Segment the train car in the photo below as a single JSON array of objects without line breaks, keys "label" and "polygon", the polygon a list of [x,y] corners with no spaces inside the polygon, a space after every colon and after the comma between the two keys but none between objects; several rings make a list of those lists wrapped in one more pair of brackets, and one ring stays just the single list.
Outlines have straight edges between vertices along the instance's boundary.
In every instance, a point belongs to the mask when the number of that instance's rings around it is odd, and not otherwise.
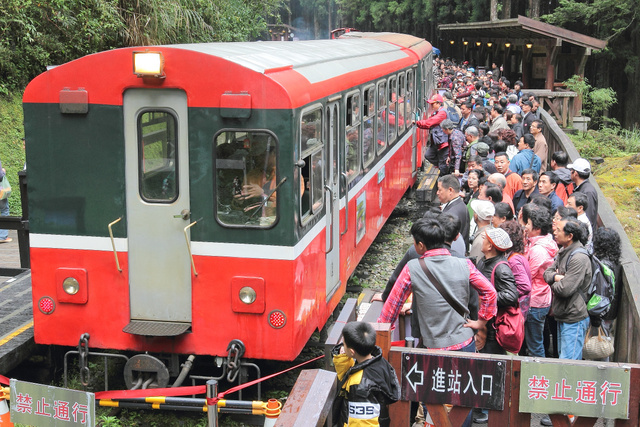
[{"label": "train car", "polygon": [[294,42],[215,43],[125,48],[93,54],[47,70],[27,86],[23,99],[27,162],[34,329],[36,343],[73,346],[88,332],[92,348],[171,354],[226,355],[231,341],[242,341],[247,359],[294,360],[315,331],[322,328],[344,294],[347,280],[396,205],[414,179],[422,158],[412,117],[424,110],[432,64],[430,43],[410,35],[351,33],[347,39]]}]

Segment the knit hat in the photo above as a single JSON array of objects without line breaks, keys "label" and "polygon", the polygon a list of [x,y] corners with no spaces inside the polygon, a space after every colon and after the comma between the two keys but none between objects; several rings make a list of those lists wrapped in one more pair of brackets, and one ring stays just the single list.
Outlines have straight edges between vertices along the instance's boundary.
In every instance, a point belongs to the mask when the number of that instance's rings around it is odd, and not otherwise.
[{"label": "knit hat", "polygon": [[485,231],[487,238],[492,245],[499,251],[503,252],[511,248],[513,245],[507,232],[500,228],[490,228]]},{"label": "knit hat", "polygon": [[483,220],[489,220],[495,213],[495,208],[493,203],[487,200],[481,200],[475,199],[471,201],[471,207],[476,214],[478,215],[478,219]]},{"label": "knit hat", "polygon": [[479,142],[475,144],[472,147],[477,153],[479,155],[482,157],[486,157],[489,153],[490,149],[489,145],[483,142]]}]

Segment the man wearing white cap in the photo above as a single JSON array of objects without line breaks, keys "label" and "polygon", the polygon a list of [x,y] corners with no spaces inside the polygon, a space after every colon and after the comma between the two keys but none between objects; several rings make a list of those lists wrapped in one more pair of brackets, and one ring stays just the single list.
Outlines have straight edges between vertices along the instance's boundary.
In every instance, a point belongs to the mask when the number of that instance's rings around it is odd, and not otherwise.
[{"label": "man wearing white cap", "polygon": [[598,196],[595,189],[588,179],[590,175],[591,171],[590,163],[585,158],[578,158],[572,163],[567,165],[567,167],[571,172],[571,181],[573,182],[574,192],[581,192],[588,196],[588,202],[586,212],[587,217],[592,225],[593,229],[597,228],[598,202]]},{"label": "man wearing white cap", "polygon": [[495,208],[493,203],[487,200],[481,200],[477,199],[471,201],[470,205],[474,213],[474,220],[477,228],[473,234],[471,248],[469,252],[469,258],[473,261],[482,258],[482,245],[483,241],[482,234],[486,230],[491,227],[492,219],[495,212]]}]

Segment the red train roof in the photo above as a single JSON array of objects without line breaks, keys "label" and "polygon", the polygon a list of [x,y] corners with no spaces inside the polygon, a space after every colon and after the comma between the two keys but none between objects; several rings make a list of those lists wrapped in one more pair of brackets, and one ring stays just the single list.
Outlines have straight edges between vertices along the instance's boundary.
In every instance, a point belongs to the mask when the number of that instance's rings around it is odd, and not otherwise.
[{"label": "red train roof", "polygon": [[[121,105],[123,92],[128,88],[138,87],[163,88],[181,88],[187,92],[190,107],[219,107],[220,94],[226,92],[236,93],[247,92],[252,95],[252,108],[294,108],[319,98],[390,73],[400,68],[409,66],[430,52],[431,44],[412,36],[384,33],[375,38],[358,33],[362,36],[342,39],[289,42],[210,43],[126,48],[92,54],[51,69],[37,77],[27,86],[23,98],[24,103],[59,103],[60,90],[84,88],[89,94],[89,104]],[[134,75],[132,61],[133,51],[147,50],[163,52],[166,79],[143,79]]]}]

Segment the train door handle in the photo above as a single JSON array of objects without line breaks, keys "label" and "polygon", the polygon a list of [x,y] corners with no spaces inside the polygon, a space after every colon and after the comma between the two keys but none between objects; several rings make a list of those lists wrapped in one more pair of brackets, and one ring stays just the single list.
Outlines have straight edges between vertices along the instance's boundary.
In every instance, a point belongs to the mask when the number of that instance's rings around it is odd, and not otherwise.
[{"label": "train door handle", "polygon": [[199,219],[188,225],[183,230],[187,246],[188,253],[190,258],[191,264],[192,269],[194,276],[198,276],[195,265],[191,248],[191,242],[189,238],[188,230],[193,226],[197,224],[197,222],[201,220]]},{"label": "train door handle", "polygon": [[190,211],[187,209],[183,209],[180,214],[172,216],[175,218],[179,218],[185,220],[189,220],[190,218]]},{"label": "train door handle", "polygon": [[348,179],[347,174],[343,172],[342,171],[341,176],[344,181],[345,195],[345,227],[344,231],[339,234],[342,236],[346,234],[348,230],[349,220],[349,214],[348,207],[349,203],[348,194],[349,189],[348,188]]},{"label": "train door handle", "polygon": [[118,258],[113,235],[112,227],[117,223],[122,220],[122,217],[119,217],[119,218],[109,224],[108,225],[108,229],[111,241],[115,259],[117,271],[121,273],[122,272],[122,268],[120,266]]},{"label": "train door handle", "polygon": [[335,220],[333,217],[333,192],[330,186],[329,185],[325,185],[325,190],[328,191],[329,195],[329,210],[327,213],[328,216],[331,216],[331,229],[329,230],[330,234],[330,244],[329,249],[325,252],[326,254],[330,253],[333,249],[333,228],[335,225]]}]

